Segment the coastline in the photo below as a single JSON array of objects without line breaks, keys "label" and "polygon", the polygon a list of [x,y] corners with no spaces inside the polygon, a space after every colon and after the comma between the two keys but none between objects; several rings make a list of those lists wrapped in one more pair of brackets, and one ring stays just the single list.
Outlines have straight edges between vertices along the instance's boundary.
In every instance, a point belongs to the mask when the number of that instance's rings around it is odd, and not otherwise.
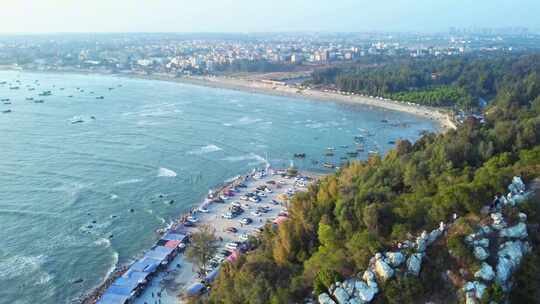
[{"label": "coastline", "polygon": [[[187,236],[197,231],[199,224],[207,224],[214,228],[220,244],[220,250],[224,250],[229,242],[238,242],[238,238],[241,234],[254,235],[263,227],[269,223],[274,223],[278,218],[283,217],[282,213],[287,212],[288,200],[295,193],[299,191],[306,191],[308,184],[316,181],[322,175],[312,172],[299,172],[300,178],[305,181],[299,183],[297,179],[286,176],[286,170],[277,170],[268,168],[241,175],[226,181],[212,190],[200,203],[178,217],[165,228],[158,229],[158,241],[150,251],[154,250],[166,235],[179,234]],[[188,288],[199,281],[192,264],[185,259],[182,249],[176,249],[165,264],[161,266],[133,291],[130,304],[152,303],[158,299],[162,303],[167,304],[178,303],[179,295],[185,296]],[[130,268],[138,262],[124,265],[117,265],[116,269],[100,284],[79,298],[79,303],[88,304],[100,303],[100,299],[104,296],[115,281],[130,272]],[[243,200],[244,193],[253,193],[262,186],[271,187],[273,191],[262,196],[260,202],[255,202]],[[221,216],[229,211],[233,201],[241,204],[246,213],[234,219],[228,219]],[[238,233],[227,232],[227,227],[236,226],[239,218],[247,216],[253,219],[252,224],[237,226]],[[263,205],[267,206],[271,209],[257,216],[251,214]],[[185,225],[189,217],[197,217],[197,223],[194,227]],[[149,251],[147,250],[138,256],[135,260],[142,260]],[[242,253],[238,252],[233,254],[237,256]],[[283,201],[284,194],[288,199]],[[201,212],[201,208],[208,211]]]},{"label": "coastline", "polygon": [[40,73],[63,73],[83,75],[99,75],[171,82],[182,83],[212,88],[216,88],[241,91],[251,93],[297,98],[308,100],[314,100],[326,102],[332,102],[356,105],[361,105],[412,114],[427,119],[432,120],[437,122],[443,132],[457,129],[456,124],[452,120],[448,110],[441,108],[430,107],[409,103],[355,94],[346,94],[334,91],[323,91],[315,89],[300,89],[270,82],[239,77],[227,76],[195,76],[177,77],[171,74],[155,73],[150,75],[132,72],[126,73],[113,73],[109,71],[79,70],[81,69],[59,70],[27,70],[9,66],[0,66],[0,70]]},{"label": "coastline", "polygon": [[450,117],[450,113],[444,109],[429,107],[391,100],[365,96],[348,94],[344,94],[337,92],[323,91],[315,89],[300,89],[283,85],[266,83],[261,81],[236,77],[210,76],[172,77],[165,74],[139,75],[141,74],[117,74],[122,77],[152,80],[169,81],[208,87],[225,89],[278,96],[298,98],[309,100],[326,101],[349,104],[361,105],[412,114],[427,119],[436,121],[444,132],[450,129],[456,129],[457,127]]},{"label": "coastline", "polygon": [[[440,110],[417,106],[409,105],[405,103],[398,102],[354,95],[345,95],[334,92],[325,92],[318,90],[309,89],[300,91],[298,89],[282,85],[269,84],[261,81],[231,77],[184,77],[178,78],[165,74],[144,75],[133,73],[120,74],[94,71],[82,71],[77,70],[69,71],[51,71],[25,70],[11,69],[15,71],[41,73],[62,73],[84,75],[99,75],[151,80],[185,83],[194,85],[214,88],[218,88],[270,95],[283,96],[311,100],[326,101],[350,104],[360,104],[370,107],[374,107],[409,113],[433,120],[435,120],[439,123],[443,130],[454,128],[448,114]],[[99,296],[112,282],[126,271],[128,265],[117,265],[116,269],[88,294],[84,298],[83,303],[95,303]],[[225,181],[215,192],[219,193],[237,181]],[[179,223],[189,215],[184,213],[179,216],[175,224]],[[164,234],[168,231],[161,231],[160,235]]]}]

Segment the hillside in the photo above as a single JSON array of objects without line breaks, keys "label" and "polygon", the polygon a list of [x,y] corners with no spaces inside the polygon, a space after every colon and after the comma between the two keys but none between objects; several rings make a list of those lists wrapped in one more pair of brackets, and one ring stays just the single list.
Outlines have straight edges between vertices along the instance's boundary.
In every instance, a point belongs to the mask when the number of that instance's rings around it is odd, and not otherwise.
[{"label": "hillside", "polygon": [[[457,129],[443,134],[426,134],[416,142],[400,141],[384,158],[374,157],[362,162],[354,162],[323,179],[306,193],[296,194],[289,207],[290,219],[276,228],[268,227],[256,242],[257,249],[241,257],[237,263],[224,265],[209,295],[196,301],[211,303],[300,303],[318,298],[321,293],[332,295],[330,300],[335,301],[336,282],[344,282],[360,275],[369,283],[371,274],[363,275],[366,269],[383,258],[382,253],[389,251],[400,251],[408,256],[414,253],[403,247],[404,241],[428,237],[423,231],[441,231],[425,251],[425,258],[417,275],[407,275],[406,269],[396,270],[396,279],[376,278],[378,293],[373,295],[372,303],[457,303],[469,298],[472,303],[488,301],[519,303],[539,303],[537,287],[540,280],[538,269],[540,257],[538,233],[539,201],[535,195],[515,206],[492,204],[495,195],[499,197],[508,192],[508,185],[518,180],[513,177],[519,175],[526,185],[540,176],[540,80],[540,61],[536,55],[525,55],[505,64],[504,75],[497,83],[494,100],[485,113],[485,124],[471,118]],[[504,286],[507,281],[491,284],[476,300],[469,296],[480,288],[473,280],[479,269],[489,273],[482,260],[496,268],[499,254],[509,237],[499,239],[501,229],[518,225],[521,221],[525,226],[531,248],[521,248],[524,255],[520,264],[512,267],[514,286]],[[483,231],[485,237],[469,236],[487,226],[501,224],[503,219],[507,225],[496,231]],[[491,240],[486,247],[483,238]],[[380,263],[379,268],[388,269]],[[491,211],[485,208],[491,204]]]}]

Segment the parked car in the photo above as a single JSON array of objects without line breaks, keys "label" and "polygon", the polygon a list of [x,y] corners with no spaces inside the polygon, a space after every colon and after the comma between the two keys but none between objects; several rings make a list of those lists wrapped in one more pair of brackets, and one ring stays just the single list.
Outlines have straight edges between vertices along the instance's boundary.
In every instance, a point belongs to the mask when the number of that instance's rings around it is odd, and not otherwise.
[{"label": "parked car", "polygon": [[232,214],[234,213],[228,212],[225,213],[221,216],[226,219],[233,219],[235,216]]},{"label": "parked car", "polygon": [[207,213],[210,211],[208,209],[204,207],[200,207],[198,210],[199,212],[203,213]]},{"label": "parked car", "polygon": [[187,221],[188,221],[192,223],[197,223],[199,221],[198,218],[197,218],[194,216],[189,216],[188,218],[187,216]]},{"label": "parked car", "polygon": [[235,233],[239,230],[237,228],[233,227],[227,227],[225,230],[225,231],[233,233]]},{"label": "parked car", "polygon": [[248,234],[242,234],[239,236],[239,240],[242,241],[247,241],[249,238]]},{"label": "parked car", "polygon": [[241,224],[248,225],[252,223],[254,221],[250,218],[246,217],[244,219],[243,217],[240,221]]}]

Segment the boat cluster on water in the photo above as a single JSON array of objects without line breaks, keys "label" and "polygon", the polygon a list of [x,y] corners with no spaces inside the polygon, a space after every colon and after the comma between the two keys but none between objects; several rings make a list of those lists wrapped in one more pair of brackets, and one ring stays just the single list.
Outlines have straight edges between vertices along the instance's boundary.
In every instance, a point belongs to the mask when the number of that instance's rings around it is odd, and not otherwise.
[{"label": "boat cluster on water", "polygon": [[[18,79],[13,82],[0,81],[0,89],[3,88],[16,91],[25,89],[29,92],[33,92],[37,90],[41,85],[40,81],[36,80],[31,83],[25,85]],[[40,92],[34,96],[26,97],[25,100],[37,104],[42,104],[47,100],[45,99],[56,94],[53,90],[55,90],[62,92],[67,90],[63,87],[57,87],[56,85],[52,85],[52,89],[48,90],[44,90]],[[8,106],[13,104],[12,98],[0,98],[0,101],[3,105]],[[106,96],[100,95],[96,95],[94,91],[89,91],[87,95],[94,96],[96,100],[104,100]],[[73,124],[84,122],[85,121],[80,119],[79,120],[77,116],[70,120]],[[5,109],[1,109],[0,112],[4,114],[12,113],[14,111],[10,108]],[[85,93],[85,90],[79,87],[74,90],[78,93],[81,94]],[[76,95],[71,94],[63,96],[68,98],[72,98]],[[115,87],[108,87],[108,91],[111,91],[115,89]],[[117,85],[116,87],[122,87],[122,85]]]},{"label": "boat cluster on water", "polygon": [[[353,137],[353,141],[351,145],[340,145],[338,148],[334,147],[328,147],[323,150],[323,160],[313,159],[311,161],[313,165],[321,164],[323,168],[332,169],[338,169],[349,161],[357,159],[360,157],[365,156],[370,157],[379,155],[381,152],[381,146],[376,141],[371,139],[375,134],[366,130],[363,134],[357,135]],[[303,160],[307,158],[307,154],[302,152],[292,154],[295,159]],[[396,144],[396,140],[391,140],[387,143],[391,145]],[[383,119],[381,122],[388,123],[388,121]],[[337,163],[339,159],[340,163]]]}]

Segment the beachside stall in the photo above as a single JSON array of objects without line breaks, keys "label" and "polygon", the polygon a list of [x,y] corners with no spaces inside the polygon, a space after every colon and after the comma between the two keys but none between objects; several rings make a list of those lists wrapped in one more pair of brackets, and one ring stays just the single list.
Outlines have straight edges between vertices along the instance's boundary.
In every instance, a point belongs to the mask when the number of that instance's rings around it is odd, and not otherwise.
[{"label": "beachside stall", "polygon": [[123,304],[128,303],[128,302],[130,298],[129,296],[121,295],[114,294],[107,291],[101,298],[97,303],[100,304]]}]

